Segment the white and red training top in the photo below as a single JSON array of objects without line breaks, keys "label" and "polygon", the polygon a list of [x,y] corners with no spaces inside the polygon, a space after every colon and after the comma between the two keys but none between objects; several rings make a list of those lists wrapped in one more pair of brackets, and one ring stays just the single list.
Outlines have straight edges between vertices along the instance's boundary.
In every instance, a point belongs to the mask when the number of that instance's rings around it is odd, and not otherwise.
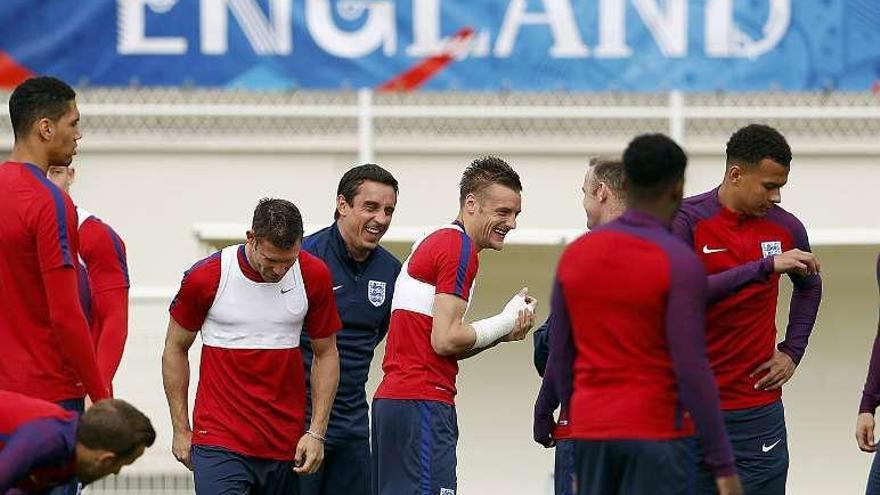
[{"label": "white and red training top", "polygon": [[434,298],[437,293],[453,294],[469,303],[478,269],[478,259],[476,249],[460,223],[455,223],[438,229],[414,244],[412,253],[404,264],[396,282],[392,305],[392,310],[383,365],[384,377],[374,397],[378,399],[430,400],[454,405],[459,359],[455,356],[440,356],[435,352],[431,343]]},{"label": "white and red training top", "polygon": [[199,380],[193,417],[193,445],[221,447],[248,456],[277,460],[293,460],[296,445],[305,428],[305,384],[304,367],[299,346],[301,332],[305,328],[312,340],[329,337],[341,328],[332,287],[332,279],[328,268],[321,260],[301,250],[298,261],[278,283],[264,282],[260,274],[249,265],[244,253],[244,245],[230,246],[198,262],[185,273],[180,289],[170,307],[171,317],[188,331],[201,331],[203,343]]}]

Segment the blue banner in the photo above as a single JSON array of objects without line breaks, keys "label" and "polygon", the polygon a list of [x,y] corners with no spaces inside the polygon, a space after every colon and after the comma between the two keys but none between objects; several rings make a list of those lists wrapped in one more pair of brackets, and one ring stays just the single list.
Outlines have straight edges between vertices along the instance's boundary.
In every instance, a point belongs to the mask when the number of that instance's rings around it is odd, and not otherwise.
[{"label": "blue banner", "polygon": [[358,88],[499,91],[659,91],[678,89],[687,91],[818,90],[867,90],[880,78],[880,0],[404,0],[23,0],[4,0],[0,13],[0,85],[11,85],[30,74],[52,74],[72,83],[99,86],[184,86],[262,89],[349,89]]}]

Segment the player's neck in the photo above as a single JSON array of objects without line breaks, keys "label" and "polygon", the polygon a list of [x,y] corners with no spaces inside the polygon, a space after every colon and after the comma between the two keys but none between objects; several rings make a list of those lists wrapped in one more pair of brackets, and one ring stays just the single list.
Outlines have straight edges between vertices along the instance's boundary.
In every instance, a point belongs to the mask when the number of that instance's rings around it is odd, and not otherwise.
[{"label": "player's neck", "polygon": [[349,256],[357,262],[360,263],[364,261],[369,257],[371,250],[363,247],[359,248],[354,243],[351,238],[352,237],[342,225],[338,225],[339,232]]},{"label": "player's neck", "polygon": [[638,202],[634,202],[629,205],[629,210],[636,211],[650,216],[660,221],[663,225],[670,226],[677,210],[677,205],[671,205],[664,202],[649,202],[642,201]]},{"label": "player's neck", "polygon": [[734,192],[731,186],[725,181],[718,187],[718,199],[720,204],[727,209],[737,213],[743,213],[736,200]]},{"label": "player's neck", "polygon": [[45,153],[40,153],[28,146],[28,143],[16,142],[13,147],[10,157],[10,161],[25,163],[29,163],[34,165],[41,169],[44,174],[48,173],[49,164],[48,162],[48,158]]},{"label": "player's neck", "polygon": [[[478,227],[469,222],[467,216],[460,212],[458,216],[456,217],[456,221],[461,224],[464,228],[465,233],[472,240],[476,238]],[[477,243],[473,243],[475,249],[478,254],[483,248]]]},{"label": "player's neck", "polygon": [[627,207],[625,204],[621,203],[619,204],[615,203],[613,206],[609,206],[608,210],[603,216],[602,222],[600,224],[610,223],[620,217],[626,211]]},{"label": "player's neck", "polygon": [[244,252],[245,256],[245,260],[249,267],[256,273],[260,273],[256,266],[255,262],[253,260],[255,254],[253,248],[250,243],[245,243],[245,247]]}]

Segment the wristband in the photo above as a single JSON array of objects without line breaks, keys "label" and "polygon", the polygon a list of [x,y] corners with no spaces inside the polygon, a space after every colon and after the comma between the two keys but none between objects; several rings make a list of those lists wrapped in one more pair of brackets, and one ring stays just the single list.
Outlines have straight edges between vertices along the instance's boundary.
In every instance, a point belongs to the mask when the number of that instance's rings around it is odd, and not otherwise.
[{"label": "wristband", "polygon": [[306,430],[305,434],[323,443],[326,442],[326,437],[320,435],[310,430]]}]

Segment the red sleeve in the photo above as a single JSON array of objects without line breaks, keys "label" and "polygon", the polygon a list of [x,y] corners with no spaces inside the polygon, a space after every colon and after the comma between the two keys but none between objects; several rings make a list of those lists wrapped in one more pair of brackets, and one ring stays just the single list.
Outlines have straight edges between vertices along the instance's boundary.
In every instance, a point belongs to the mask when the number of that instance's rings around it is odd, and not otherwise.
[{"label": "red sleeve", "polygon": [[450,229],[444,229],[425,241],[431,243],[430,247],[433,257],[435,275],[435,293],[453,294],[467,301],[470,295],[470,290],[477,272],[478,264],[478,258],[471,239],[465,234],[459,231]]},{"label": "red sleeve", "polygon": [[122,240],[111,227],[95,217],[90,217],[84,221],[79,229],[80,243],[80,255],[86,266],[92,291],[95,294],[111,289],[130,288],[125,246]]},{"label": "red sleeve", "polygon": [[52,327],[67,360],[74,369],[93,402],[109,397],[109,389],[105,386],[98,370],[93,342],[79,302],[76,272],[73,268],[61,267],[43,273],[43,280],[46,287],[52,287],[46,293]]},{"label": "red sleeve", "polygon": [[128,288],[117,288],[96,293],[93,299],[93,337],[96,342],[97,363],[102,377],[105,383],[112,388],[112,382],[122,357],[127,336],[128,324]]},{"label": "red sleeve", "polygon": [[36,243],[40,269],[44,272],[66,266],[73,266],[77,261],[79,239],[77,229],[78,220],[75,207],[69,197],[55,186],[46,188],[46,199],[38,204],[34,210],[31,220]]},{"label": "red sleeve", "polygon": [[200,330],[209,310],[213,303],[219,285],[221,273],[221,254],[219,251],[196,263],[184,274],[180,289],[170,305],[169,311],[172,318],[185,329],[195,332]]},{"label": "red sleeve", "polygon": [[326,338],[340,330],[342,325],[338,312],[332,288],[332,276],[324,261],[304,251],[300,251],[299,260],[307,296],[308,304],[308,309],[305,319],[305,327],[310,339],[317,339]]}]

